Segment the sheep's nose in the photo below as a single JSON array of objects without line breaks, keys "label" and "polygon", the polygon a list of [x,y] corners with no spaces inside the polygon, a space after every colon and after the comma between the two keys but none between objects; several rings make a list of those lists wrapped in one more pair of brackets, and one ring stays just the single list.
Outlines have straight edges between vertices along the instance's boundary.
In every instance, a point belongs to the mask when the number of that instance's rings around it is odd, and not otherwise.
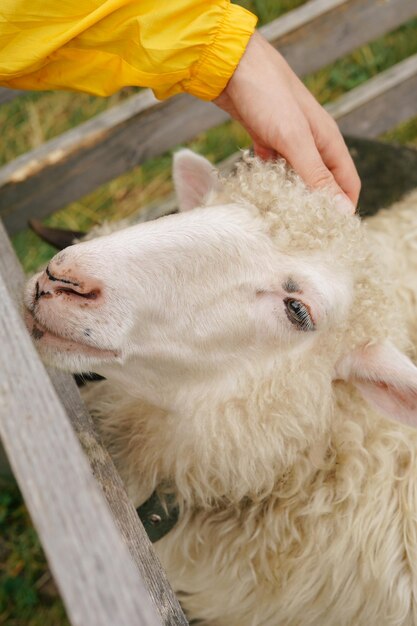
[{"label": "sheep's nose", "polygon": [[35,291],[35,302],[43,297],[45,298],[64,295],[75,300],[79,300],[83,299],[90,300],[97,300],[101,293],[101,286],[98,281],[87,276],[84,271],[76,269],[70,270],[64,266],[54,266],[52,261],[39,278],[36,284]]}]

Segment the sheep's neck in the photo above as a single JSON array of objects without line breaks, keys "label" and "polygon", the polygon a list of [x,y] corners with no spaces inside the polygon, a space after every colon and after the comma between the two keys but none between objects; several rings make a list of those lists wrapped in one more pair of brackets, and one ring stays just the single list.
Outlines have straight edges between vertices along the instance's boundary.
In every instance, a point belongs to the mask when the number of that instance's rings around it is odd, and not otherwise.
[{"label": "sheep's neck", "polygon": [[293,371],[281,371],[275,376],[260,382],[246,381],[241,392],[230,397],[215,399],[214,394],[202,397],[185,390],[186,402],[170,411],[149,403],[121,395],[115,415],[101,415],[102,430],[132,496],[137,504],[145,500],[156,487],[166,485],[173,489],[182,502],[208,508],[226,502],[238,504],[246,499],[262,499],[277,491],[288,493],[301,488],[293,471],[294,466],[302,466],[311,477],[325,461],[329,438],[329,426],[332,413],[331,393],[324,393],[325,378],[317,369],[313,377],[298,368],[296,386]]}]

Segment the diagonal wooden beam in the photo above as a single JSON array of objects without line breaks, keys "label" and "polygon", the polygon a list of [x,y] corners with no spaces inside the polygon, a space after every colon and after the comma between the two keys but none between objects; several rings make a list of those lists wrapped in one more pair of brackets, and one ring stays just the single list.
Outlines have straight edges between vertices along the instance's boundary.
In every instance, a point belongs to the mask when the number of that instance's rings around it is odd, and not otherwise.
[{"label": "diagonal wooden beam", "polygon": [[54,370],[47,374],[30,339],[19,313],[24,276],[4,229],[0,222],[0,385],[0,436],[42,543],[71,620],[78,626],[112,626],[124,624],[131,626],[186,626],[187,622],[126,491],[109,455],[99,440],[92,422],[71,376]]}]

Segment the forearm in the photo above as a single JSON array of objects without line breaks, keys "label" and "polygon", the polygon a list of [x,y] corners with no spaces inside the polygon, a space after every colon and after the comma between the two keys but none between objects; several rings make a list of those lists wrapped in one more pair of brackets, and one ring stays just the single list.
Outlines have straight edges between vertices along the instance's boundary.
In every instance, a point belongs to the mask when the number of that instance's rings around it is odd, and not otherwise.
[{"label": "forearm", "polygon": [[29,4],[27,0],[3,0],[0,10],[0,84],[18,89],[69,89],[103,95],[108,95],[126,86],[150,87],[160,99],[185,91],[203,99],[212,100],[223,90],[238,64],[256,24],[256,17],[243,9],[224,0],[161,0],[157,3],[151,0],[108,0],[104,2],[88,0],[58,3],[53,0],[43,0]]}]

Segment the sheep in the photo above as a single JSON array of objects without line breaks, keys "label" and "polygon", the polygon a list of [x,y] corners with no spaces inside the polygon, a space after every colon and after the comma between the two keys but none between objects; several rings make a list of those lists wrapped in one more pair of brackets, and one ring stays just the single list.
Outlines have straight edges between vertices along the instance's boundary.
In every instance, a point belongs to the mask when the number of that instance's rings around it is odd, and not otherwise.
[{"label": "sheep", "polygon": [[417,354],[417,324],[416,320],[417,306],[417,189],[389,208],[381,210],[374,216],[367,218],[366,223],[371,244],[375,250],[379,252],[379,259],[384,275],[390,276],[395,285],[395,291],[397,300],[401,301],[402,315],[411,344],[410,349],[415,361]]},{"label": "sheep", "polygon": [[136,507],[157,490],[163,500],[174,498],[180,510],[177,525],[154,545],[189,618],[211,626],[406,626],[417,625],[417,431],[417,368],[405,354],[411,347],[404,318],[403,301],[380,259],[378,221],[369,229],[356,217],[336,211],[327,190],[312,192],[280,161],[267,164],[246,155],[234,176],[221,180],[206,159],[182,150],[174,161],[174,180],[182,212],[75,245],[54,256],[48,267],[30,280],[25,291],[26,323],[43,358],[51,364],[73,372],[93,370],[107,379],[89,386],[84,395]]}]

